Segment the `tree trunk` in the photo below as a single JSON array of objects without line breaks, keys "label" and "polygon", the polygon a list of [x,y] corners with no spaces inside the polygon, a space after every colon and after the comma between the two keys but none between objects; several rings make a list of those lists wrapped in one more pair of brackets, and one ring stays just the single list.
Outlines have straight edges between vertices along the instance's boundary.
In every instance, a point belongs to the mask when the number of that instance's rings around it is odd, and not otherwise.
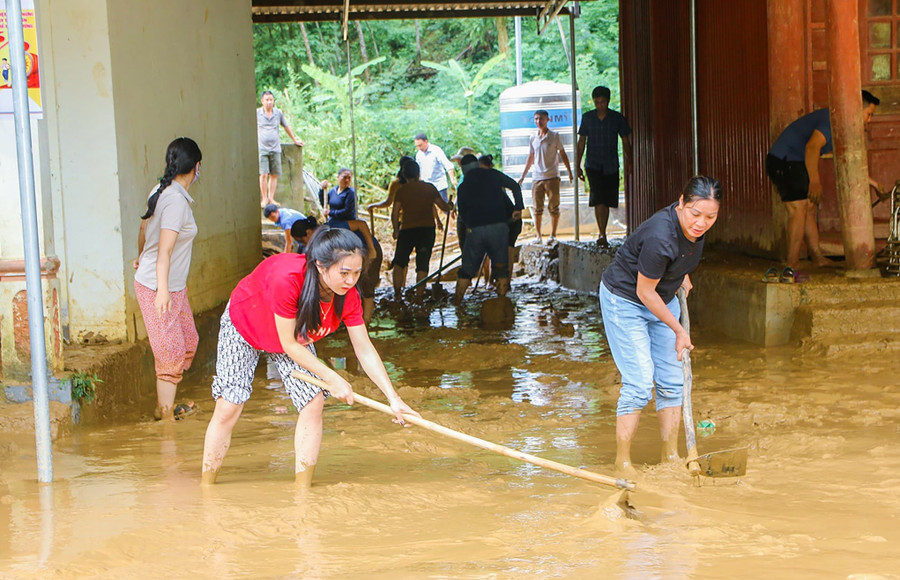
[{"label": "tree trunk", "polygon": [[[355,21],[358,34],[360,45],[360,50],[362,59],[364,64],[368,63],[369,59],[367,53],[363,31],[362,27],[359,21]],[[367,84],[371,82],[370,74],[368,67],[364,72]]]},{"label": "tree trunk", "polygon": [[[380,53],[378,47],[376,38],[373,30],[371,26],[367,20],[366,25],[368,29],[371,39],[372,44],[375,54],[376,58],[380,57]],[[379,73],[383,72],[382,71],[381,63],[378,64]]]},{"label": "tree trunk", "polygon": [[[320,46],[326,46],[328,45],[325,40],[324,36],[321,29],[320,23],[316,22],[316,30],[319,37],[320,42]],[[334,75],[335,71],[334,63],[330,61],[328,63],[331,74]]]},{"label": "tree trunk", "polygon": [[[315,66],[315,64],[306,28],[305,23],[301,22],[299,24],[307,55],[310,66]],[[318,81],[314,81],[317,88],[319,85]]]},{"label": "tree trunk", "polygon": [[335,31],[335,40],[333,45],[335,49],[335,53],[337,57],[338,70],[344,69],[344,59],[343,48],[344,41],[342,37],[342,30],[339,26],[335,26],[334,33]]},{"label": "tree trunk", "polygon": [[415,40],[416,52],[417,60],[421,60],[421,41],[420,34],[419,19],[414,20],[415,30]]},{"label": "tree trunk", "polygon": [[507,29],[507,19],[504,17],[495,17],[494,19],[498,35],[498,47],[501,54],[508,55],[510,50],[508,30]]}]

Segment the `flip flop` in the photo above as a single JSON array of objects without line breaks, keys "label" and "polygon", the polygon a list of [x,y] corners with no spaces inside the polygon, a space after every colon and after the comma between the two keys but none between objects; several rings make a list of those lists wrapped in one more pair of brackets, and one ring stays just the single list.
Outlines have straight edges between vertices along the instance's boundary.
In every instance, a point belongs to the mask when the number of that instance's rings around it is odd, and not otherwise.
[{"label": "flip flop", "polygon": [[770,267],[765,273],[761,280],[762,282],[767,283],[775,283],[779,282],[779,275],[777,267]]},{"label": "flip flop", "polygon": [[795,283],[795,274],[794,270],[790,267],[786,267],[782,270],[779,281],[782,283]]}]

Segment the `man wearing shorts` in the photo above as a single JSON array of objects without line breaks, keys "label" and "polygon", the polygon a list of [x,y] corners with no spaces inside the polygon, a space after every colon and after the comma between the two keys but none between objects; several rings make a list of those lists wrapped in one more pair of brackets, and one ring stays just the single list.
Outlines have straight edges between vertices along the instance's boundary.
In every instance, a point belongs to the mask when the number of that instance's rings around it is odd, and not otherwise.
[{"label": "man wearing shorts", "polygon": [[[818,166],[820,156],[832,152],[832,140],[829,109],[819,109],[796,120],[786,127],[771,148],[766,159],[766,172],[777,189],[788,212],[787,234],[788,240],[787,265],[793,269],[799,266],[801,247],[805,240],[810,258],[815,266],[821,267],[833,265],[832,261],[825,257],[820,247],[816,214],[822,192],[822,185],[819,177]],[[862,111],[864,124],[870,121],[880,100],[865,89],[862,93]],[[879,185],[870,178],[870,183],[880,190]]]},{"label": "man wearing shorts", "polygon": [[282,111],[274,107],[274,94],[270,91],[264,91],[261,96],[261,107],[257,109],[259,165],[261,200],[260,207],[275,203],[274,199],[278,178],[281,173],[282,161],[281,143],[279,129],[283,127],[294,143],[302,148],[305,144],[295,136]]},{"label": "man wearing shorts", "polygon": [[[609,108],[611,93],[609,87],[597,86],[592,92],[592,98],[595,105],[595,110],[584,113],[578,133],[577,152],[577,168],[578,178],[584,180],[586,175],[590,193],[589,204],[594,210],[599,230],[598,245],[608,246],[606,230],[610,208],[618,208],[619,180],[618,139],[622,139],[625,172],[628,176],[631,171],[631,143],[629,138],[631,131],[629,124],[622,114]],[[581,163],[587,144],[587,153],[583,172]]]},{"label": "man wearing shorts", "polygon": [[534,219],[538,242],[542,243],[541,227],[545,196],[548,200],[548,209],[551,216],[551,240],[555,239],[559,220],[560,192],[559,160],[561,159],[568,172],[570,182],[573,181],[573,174],[559,134],[548,128],[549,114],[547,110],[539,110],[534,113],[534,122],[539,131],[530,139],[529,154],[522,175],[518,182],[520,188],[533,164],[532,187]]},{"label": "man wearing shorts", "polygon": [[[524,206],[520,188],[517,182],[500,171],[478,165],[477,159],[472,155],[465,155],[460,162],[465,172],[465,178],[458,191],[458,211],[467,229],[467,238],[459,271],[453,303],[459,305],[473,277],[478,272],[485,255],[490,256],[492,275],[495,279],[498,296],[505,296],[509,288],[510,276],[508,244],[510,219],[519,220]],[[514,197],[510,215],[510,202],[504,188],[511,189]]]}]

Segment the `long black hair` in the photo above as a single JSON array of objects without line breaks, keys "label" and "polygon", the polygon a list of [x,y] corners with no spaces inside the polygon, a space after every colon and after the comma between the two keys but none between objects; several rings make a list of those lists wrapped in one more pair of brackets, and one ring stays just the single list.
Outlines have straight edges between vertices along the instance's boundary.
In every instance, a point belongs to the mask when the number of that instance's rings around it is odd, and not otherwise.
[{"label": "long black hair", "polygon": [[411,163],[408,163],[401,165],[400,172],[406,181],[419,180],[421,171],[420,166],[415,162]]},{"label": "long black hair", "polygon": [[409,164],[418,164],[413,157],[405,155],[400,158],[399,163],[399,169],[397,174],[397,178],[400,183],[404,184],[408,181],[404,173],[404,167]]},{"label": "long black hair", "polygon": [[[320,307],[321,296],[320,287],[320,277],[317,265],[327,269],[342,259],[355,253],[360,255],[364,263],[366,254],[361,241],[351,231],[322,225],[315,230],[307,245],[306,254],[306,272],[298,303],[295,331],[295,336],[308,340],[310,333],[318,330],[322,323]],[[333,299],[334,312],[340,318],[342,314],[345,296],[335,293]]]},{"label": "long black hair", "polygon": [[317,229],[320,225],[314,216],[309,216],[304,219],[295,221],[291,227],[291,236],[293,239],[298,240],[306,236],[307,232]]},{"label": "long black hair", "polygon": [[179,137],[168,145],[166,153],[166,166],[158,188],[148,199],[147,211],[140,219],[147,219],[153,216],[160,195],[172,182],[176,176],[188,173],[202,160],[202,154],[196,142],[186,137]]},{"label": "long black hair", "polygon": [[696,175],[689,180],[682,191],[683,204],[700,199],[706,199],[721,202],[722,194],[722,187],[720,182],[714,178],[701,175]]}]

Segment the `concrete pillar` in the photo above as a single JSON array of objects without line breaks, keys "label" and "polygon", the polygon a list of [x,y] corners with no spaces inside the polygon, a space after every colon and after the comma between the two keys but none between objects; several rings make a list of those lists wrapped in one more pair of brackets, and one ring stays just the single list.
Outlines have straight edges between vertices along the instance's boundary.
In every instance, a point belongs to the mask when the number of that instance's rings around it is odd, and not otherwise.
[{"label": "concrete pillar", "polygon": [[874,264],[874,232],[870,196],[868,190],[868,174],[861,92],[858,4],[856,0],[826,0],[826,51],[828,67],[828,83],[837,194],[839,205],[842,236],[848,266],[855,270],[872,268]]},{"label": "concrete pillar", "polygon": [[307,214],[315,208],[307,207],[306,203],[303,170],[303,148],[292,143],[282,143],[282,174],[279,180],[276,195],[276,200],[283,205]]},{"label": "concrete pillar", "polygon": [[[25,277],[24,242],[20,202],[14,125],[11,116],[0,116],[0,209],[0,375],[6,383],[12,382],[27,383],[31,372],[30,349]],[[32,147],[34,154],[34,174],[37,199],[38,231],[41,254],[41,271],[44,311],[46,347],[48,368],[52,371],[62,370],[62,340],[60,286],[57,276],[60,262],[55,253],[53,214],[49,193],[50,171],[46,159],[47,141],[46,120],[35,117],[31,119]]]},{"label": "concrete pillar", "polygon": [[[8,260],[0,259],[0,372],[6,384],[28,383],[31,372],[31,352],[25,276],[25,260]],[[60,263],[56,257],[41,258],[41,285],[43,294],[45,347],[49,372],[63,371],[61,322],[60,315],[59,282],[56,276]]]}]

